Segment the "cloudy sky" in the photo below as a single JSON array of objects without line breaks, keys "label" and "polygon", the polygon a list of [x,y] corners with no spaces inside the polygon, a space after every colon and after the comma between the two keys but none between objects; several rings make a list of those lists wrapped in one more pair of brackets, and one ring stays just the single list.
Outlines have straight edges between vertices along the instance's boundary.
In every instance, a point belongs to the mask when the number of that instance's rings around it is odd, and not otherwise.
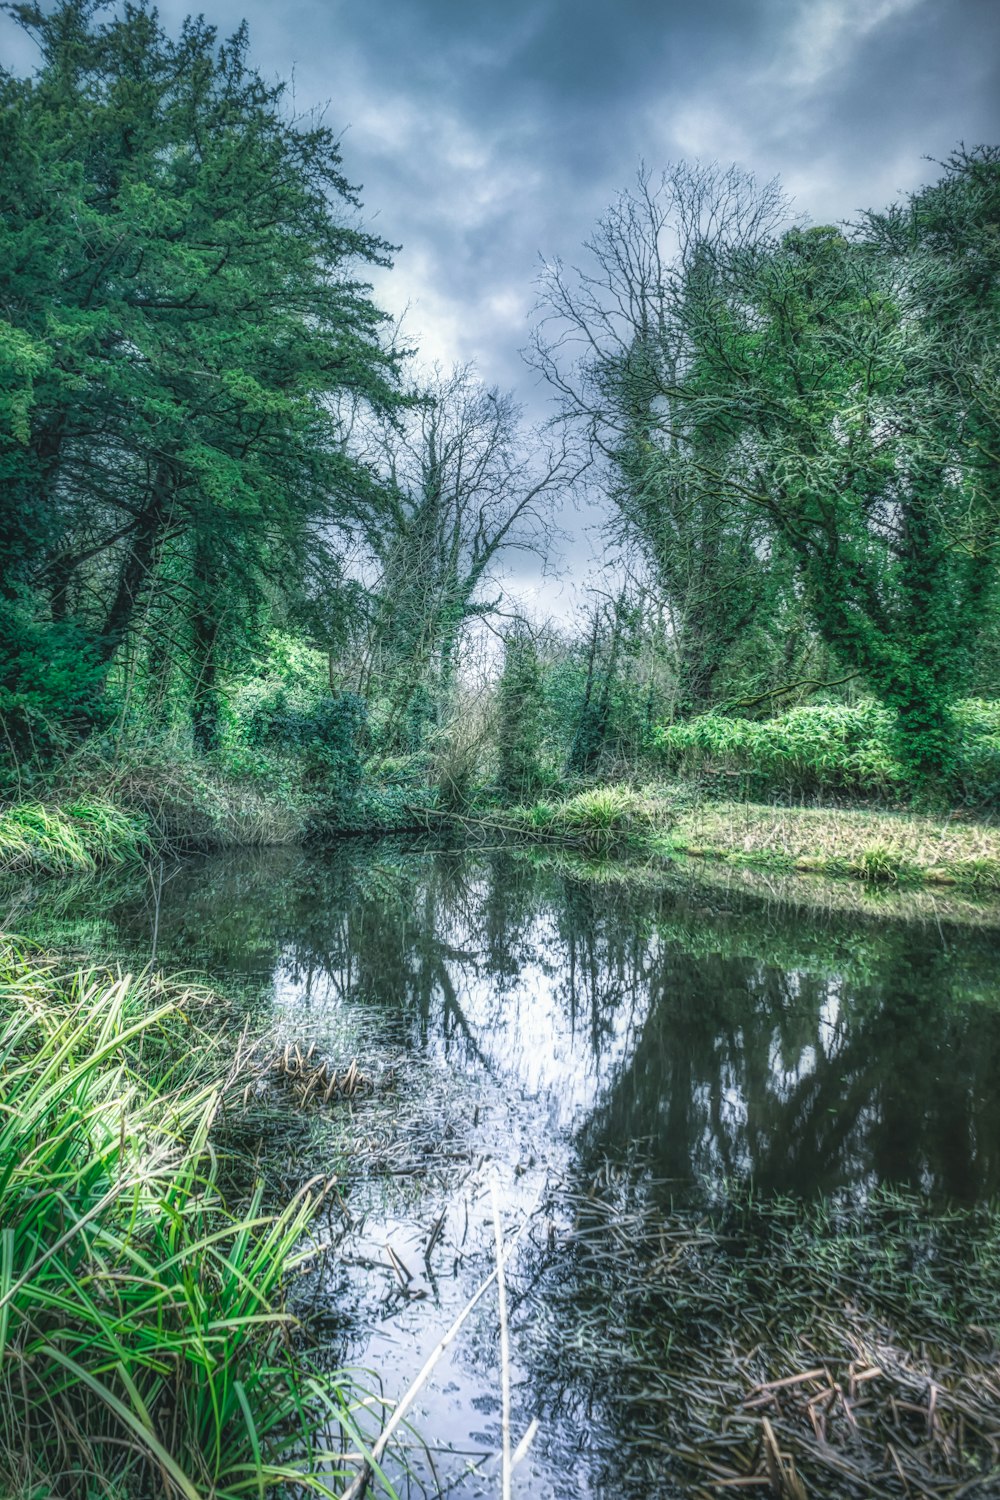
[{"label": "cloudy sky", "polygon": [[[514,388],[533,415],[544,412],[544,397],[521,361],[539,256],[573,259],[597,217],[644,159],[653,170],[681,157],[734,161],[766,178],[778,173],[801,211],[820,223],[847,217],[936,175],[924,156],[943,157],[957,144],[1000,140],[1000,0],[489,0],[197,0],[161,0],[160,13],[171,28],[188,9],[200,8],[225,31],[247,16],[255,61],[265,74],[292,77],[298,107],[326,106],[326,121],[342,132],[346,171],[362,186],[367,218],[386,239],[401,246],[394,268],[377,285],[381,303],[395,313],[408,307],[406,328],[427,359],[475,361],[486,381]],[[24,39],[0,17],[0,57],[20,72],[31,64]]]}]

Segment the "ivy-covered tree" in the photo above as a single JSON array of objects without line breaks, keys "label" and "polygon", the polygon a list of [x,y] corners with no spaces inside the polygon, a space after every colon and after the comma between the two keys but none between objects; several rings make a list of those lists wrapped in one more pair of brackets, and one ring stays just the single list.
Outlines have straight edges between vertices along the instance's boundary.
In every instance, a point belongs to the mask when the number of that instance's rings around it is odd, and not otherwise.
[{"label": "ivy-covered tree", "polygon": [[496,706],[497,718],[498,788],[503,798],[510,803],[529,802],[537,791],[540,778],[539,752],[541,727],[542,679],[538,655],[534,640],[525,626],[520,625],[505,639],[503,669],[498,685]]},{"label": "ivy-covered tree", "polygon": [[4,6],[39,44],[41,62],[32,78],[0,77],[0,591],[44,625],[73,625],[105,668],[130,653],[185,664],[199,737],[214,741],[219,668],[275,600],[298,593],[304,573],[374,489],[370,474],[348,453],[333,397],[348,393],[382,413],[398,404],[396,359],[358,267],[386,264],[389,247],[357,226],[357,195],[343,175],[337,141],[325,125],[289,116],[282,85],[266,83],[249,63],[246,28],[224,43],[202,18],[187,20],[176,38],[168,36],[150,5],[126,3],[104,20],[95,0],[63,0],[52,10],[24,3]]},{"label": "ivy-covered tree", "polygon": [[789,591],[788,571],[767,545],[766,520],[740,497],[705,481],[705,465],[715,463],[737,439],[722,413],[694,408],[689,398],[698,360],[698,311],[710,295],[727,257],[767,236],[788,213],[777,183],[760,184],[739,169],[680,163],[658,177],[642,169],[633,188],[618,195],[586,245],[583,265],[571,268],[557,261],[546,266],[541,277],[541,314],[532,346],[532,359],[556,391],[565,420],[584,429],[614,511],[610,533],[631,552],[637,550],[668,611],[675,674],[674,711],[682,716],[702,711],[717,699],[729,666],[754,635],[757,659],[774,656],[773,641]]},{"label": "ivy-covered tree", "polygon": [[1000,332],[1000,152],[962,153],[947,164],[945,177],[888,215],[870,214],[851,236],[830,228],[792,231],[777,242],[732,257],[722,291],[703,303],[698,324],[699,383],[687,390],[694,409],[723,415],[741,439],[724,463],[705,463],[705,481],[767,517],[777,544],[792,558],[811,618],[829,647],[865,676],[880,699],[897,713],[899,751],[915,785],[938,784],[947,778],[955,738],[949,705],[967,688],[981,632],[995,601],[1000,523],[1000,405],[997,401],[997,337]]}]

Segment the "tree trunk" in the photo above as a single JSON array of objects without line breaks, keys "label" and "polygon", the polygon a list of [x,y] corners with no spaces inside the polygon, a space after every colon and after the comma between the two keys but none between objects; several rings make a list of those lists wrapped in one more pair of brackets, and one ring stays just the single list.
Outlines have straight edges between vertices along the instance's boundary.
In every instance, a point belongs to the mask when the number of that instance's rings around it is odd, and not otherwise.
[{"label": "tree trunk", "polygon": [[154,567],[159,544],[166,524],[174,477],[171,466],[164,460],[157,468],[149,504],[140,515],[120,570],[117,589],[98,637],[98,649],[101,661],[109,664],[128,631],[138,603]]}]

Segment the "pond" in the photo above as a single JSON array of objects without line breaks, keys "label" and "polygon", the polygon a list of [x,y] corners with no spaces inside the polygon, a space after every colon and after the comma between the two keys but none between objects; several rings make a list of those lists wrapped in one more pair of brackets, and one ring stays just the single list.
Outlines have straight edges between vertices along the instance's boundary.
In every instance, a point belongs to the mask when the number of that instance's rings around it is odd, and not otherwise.
[{"label": "pond", "polygon": [[[68,898],[27,892],[11,923],[61,948],[81,945],[204,974],[264,1006],[282,1045],[360,1069],[363,1086],[348,1098],[302,1108],[300,1127],[256,1144],[272,1181],[291,1190],[314,1174],[337,1172],[345,1191],[332,1247],[299,1294],[299,1308],[321,1354],[360,1370],[360,1384],[394,1401],[496,1263],[495,1214],[505,1241],[522,1236],[507,1266],[513,1443],[536,1421],[537,1433],[514,1474],[515,1494],[557,1496],[721,1494],[676,1445],[659,1376],[687,1340],[720,1341],[727,1322],[687,1307],[691,1286],[718,1273],[718,1249],[702,1237],[739,1203],[742,1238],[756,1203],[799,1219],[818,1200],[854,1232],[895,1193],[893,1214],[920,1212],[937,1236],[954,1208],[973,1215],[1000,1193],[1000,919],[985,911],[960,921],[932,901],[916,911],[861,896],[825,901],[808,882],[776,890],[712,872],[584,867],[500,850],[457,851],[348,841],[331,853],[277,850],[204,857]],[[497,1302],[492,1288],[465,1321],[414,1403],[411,1435],[389,1470],[401,1494],[499,1494],[500,1402]],[[686,1265],[687,1282],[650,1285],[648,1267]]]}]

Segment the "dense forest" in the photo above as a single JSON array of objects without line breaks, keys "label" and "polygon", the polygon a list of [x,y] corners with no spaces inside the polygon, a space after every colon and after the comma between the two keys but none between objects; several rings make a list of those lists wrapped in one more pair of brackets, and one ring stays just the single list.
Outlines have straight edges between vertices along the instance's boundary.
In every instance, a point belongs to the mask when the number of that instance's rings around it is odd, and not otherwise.
[{"label": "dense forest", "polygon": [[[50,11],[7,6],[37,42],[42,60],[31,78],[2,75],[2,242],[0,772],[8,798],[114,782],[120,797],[145,804],[168,783],[176,819],[223,783],[350,827],[406,820],[406,807],[526,803],[565,783],[719,772],[768,795],[991,803],[1000,784],[1000,721],[994,708],[1000,485],[1000,242],[1000,149],[958,148],[921,191],[845,226],[803,227],[776,182],[760,184],[740,169],[687,163],[641,173],[608,209],[573,267],[553,260],[542,273],[527,358],[546,377],[555,415],[542,432],[528,430],[513,398],[467,368],[426,373],[402,331],[376,306],[365,276],[394,252],[367,228],[336,139],[322,123],[294,117],[283,87],[266,83],[250,63],[246,30],[225,42],[200,18],[171,38],[143,5],[105,19],[77,0]],[[582,491],[605,506],[607,559],[573,622],[518,611],[504,583],[525,549],[551,557],[560,523]]]}]

